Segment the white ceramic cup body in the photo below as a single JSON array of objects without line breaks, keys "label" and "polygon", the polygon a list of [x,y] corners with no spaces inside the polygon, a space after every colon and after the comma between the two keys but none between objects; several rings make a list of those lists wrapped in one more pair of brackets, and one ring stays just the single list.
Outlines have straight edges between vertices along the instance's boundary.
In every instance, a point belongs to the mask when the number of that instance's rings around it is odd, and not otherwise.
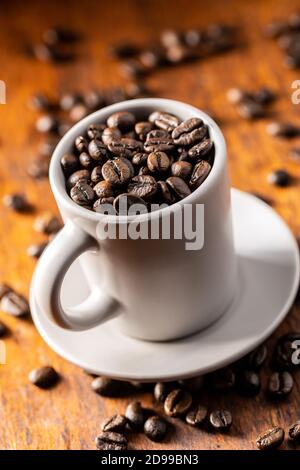
[{"label": "white ceramic cup body", "polygon": [[[222,315],[233,299],[236,285],[236,263],[232,227],[230,192],[227,167],[226,148],[223,136],[217,124],[206,114],[191,106],[177,101],[161,99],[139,99],[116,104],[96,112],[79,122],[62,138],[53,155],[50,167],[50,180],[53,193],[60,211],[65,222],[70,222],[94,239],[96,249],[84,253],[80,257],[83,270],[92,291],[99,288],[116,301],[113,325],[127,335],[146,340],[170,340],[192,334],[209,325]],[[183,210],[184,204],[190,204],[195,208],[197,204],[204,204],[204,246],[199,250],[187,250],[185,237],[181,240],[174,239],[173,226],[171,222],[171,235],[169,240],[157,239],[99,239],[99,229],[105,220],[103,215],[85,209],[75,204],[66,193],[64,176],[60,166],[60,157],[71,150],[76,137],[84,133],[88,125],[95,122],[105,122],[108,116],[114,112],[125,110],[131,111],[137,115],[144,118],[154,110],[163,110],[176,115],[183,120],[192,117],[200,117],[208,124],[211,137],[215,145],[215,160],[210,174],[201,186],[189,196],[182,201],[162,210],[140,216],[141,224],[148,224],[155,219],[169,217],[173,220],[174,215]],[[55,314],[48,313],[53,321],[57,320]],[[44,257],[50,257],[51,253],[46,250]],[[119,220],[126,224],[126,218],[122,216]],[[52,266],[57,261],[52,258]],[[112,216],[115,222],[119,219]],[[60,243],[59,236],[56,243]]]}]

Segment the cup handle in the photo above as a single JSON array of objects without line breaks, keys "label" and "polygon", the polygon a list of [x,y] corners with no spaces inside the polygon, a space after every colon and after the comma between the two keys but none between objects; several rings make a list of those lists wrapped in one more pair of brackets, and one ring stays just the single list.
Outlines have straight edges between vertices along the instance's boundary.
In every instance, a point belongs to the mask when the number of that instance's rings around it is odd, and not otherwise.
[{"label": "cup handle", "polygon": [[94,238],[89,235],[72,222],[68,221],[62,230],[56,236],[40,259],[36,269],[34,287],[34,297],[37,304],[48,317],[58,325],[64,328],[78,331],[91,328],[110,319],[118,314],[119,302],[104,292],[101,287],[93,286],[90,294],[87,299],[77,306],[68,308],[63,308],[61,301],[61,289],[63,280],[69,268],[78,256],[88,250],[99,251],[99,245]]}]

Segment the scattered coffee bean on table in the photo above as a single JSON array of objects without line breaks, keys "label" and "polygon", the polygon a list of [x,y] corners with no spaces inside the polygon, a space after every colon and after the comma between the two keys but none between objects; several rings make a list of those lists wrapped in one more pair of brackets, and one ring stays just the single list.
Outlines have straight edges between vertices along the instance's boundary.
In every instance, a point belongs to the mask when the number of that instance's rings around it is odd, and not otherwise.
[{"label": "scattered coffee bean on table", "polygon": [[3,201],[4,205],[9,208],[17,212],[28,212],[31,210],[31,206],[28,201],[25,195],[23,194],[13,193],[15,194],[11,194],[4,196]]},{"label": "scattered coffee bean on table", "polygon": [[5,324],[1,321],[0,322],[0,338],[4,337],[7,334],[8,330],[8,329]]},{"label": "scattered coffee bean on table", "polygon": [[280,426],[279,428],[278,426],[268,430],[257,438],[256,442],[258,449],[263,450],[273,450],[279,447],[282,443],[284,439],[284,431]]},{"label": "scattered coffee bean on table", "polygon": [[246,362],[249,369],[250,370],[254,370],[256,371],[260,369],[267,359],[268,351],[267,347],[264,343],[257,348],[246,356]]},{"label": "scattered coffee bean on table", "polygon": [[273,358],[273,366],[279,370],[290,370],[295,368],[300,365],[293,362],[293,354],[297,353],[297,348],[293,347],[294,341],[300,341],[300,332],[290,332],[278,338],[274,349]]},{"label": "scattered coffee bean on table", "polygon": [[297,126],[291,123],[285,122],[273,122],[267,125],[267,133],[272,136],[277,137],[288,138],[292,138],[300,135],[300,127]]},{"label": "scattered coffee bean on table", "polygon": [[125,416],[127,419],[131,428],[136,431],[141,431],[143,428],[146,417],[145,415],[145,411],[142,407],[140,402],[131,402],[127,407],[125,412]]},{"label": "scattered coffee bean on table", "polygon": [[268,386],[268,393],[273,397],[278,398],[283,397],[287,395],[292,391],[294,383],[292,375],[287,371],[275,372],[270,376]]},{"label": "scattered coffee bean on table", "polygon": [[154,396],[157,401],[163,403],[168,395],[174,387],[174,384],[166,382],[159,382],[155,385],[154,390]]},{"label": "scattered coffee bean on table", "polygon": [[214,430],[219,431],[225,431],[227,430],[231,427],[232,423],[232,417],[231,413],[227,410],[215,410],[217,411],[213,411],[210,415],[210,422]]},{"label": "scattered coffee bean on table", "polygon": [[144,426],[144,432],[147,437],[151,440],[155,442],[159,442],[163,440],[167,432],[167,423],[164,419],[159,416],[151,416],[145,421]]},{"label": "scattered coffee bean on table", "polygon": [[54,215],[50,212],[46,212],[36,218],[34,222],[34,229],[38,232],[48,235],[56,234],[62,227],[62,224],[59,218]]},{"label": "scattered coffee bean on table", "polygon": [[201,405],[198,405],[189,410],[186,416],[186,420],[187,424],[192,425],[190,426],[198,427],[202,426],[206,419],[207,415],[207,408]]},{"label": "scattered coffee bean on table", "polygon": [[126,428],[126,426],[128,422],[124,415],[117,414],[103,422],[101,427],[103,431],[108,432],[106,431],[113,432],[124,432]]},{"label": "scattered coffee bean on table", "polygon": [[45,366],[34,369],[29,373],[28,378],[30,382],[40,388],[46,389],[50,388],[55,385],[58,381],[59,380],[59,376],[58,374],[53,367],[49,366]]},{"label": "scattered coffee bean on table", "polygon": [[0,283],[0,301],[4,295],[13,290],[9,285],[4,283]]},{"label": "scattered coffee bean on table", "polygon": [[294,424],[290,426],[289,431],[289,435],[290,439],[294,440],[295,441],[300,441],[300,420],[299,420],[294,423]]},{"label": "scattered coffee bean on table", "polygon": [[35,258],[39,258],[47,246],[48,245],[48,241],[44,241],[46,242],[43,242],[32,244],[27,248],[27,254],[32,257]]},{"label": "scattered coffee bean on table", "polygon": [[93,391],[100,395],[110,397],[127,395],[129,391],[132,391],[132,386],[127,382],[111,379],[107,377],[100,376],[95,378],[92,382],[91,386]]},{"label": "scattered coffee bean on table", "polygon": [[282,187],[286,187],[290,185],[292,181],[292,177],[291,176],[287,171],[283,169],[279,169],[272,172],[268,175],[268,182],[276,186]]},{"label": "scattered coffee bean on table", "polygon": [[17,317],[23,317],[29,314],[30,310],[28,302],[25,297],[12,290],[11,290],[2,296],[0,304],[0,309],[4,312],[12,316]]},{"label": "scattered coffee bean on table", "polygon": [[192,395],[188,392],[184,390],[180,389],[176,389],[169,393],[165,400],[164,405],[164,410],[167,415],[172,417],[176,417],[185,415],[190,408],[192,404]]},{"label": "scattered coffee bean on table", "polygon": [[110,450],[114,451],[115,450],[122,451],[127,450],[128,443],[126,438],[123,434],[115,432],[107,432],[103,431],[97,436],[96,441],[96,447],[100,450]]}]

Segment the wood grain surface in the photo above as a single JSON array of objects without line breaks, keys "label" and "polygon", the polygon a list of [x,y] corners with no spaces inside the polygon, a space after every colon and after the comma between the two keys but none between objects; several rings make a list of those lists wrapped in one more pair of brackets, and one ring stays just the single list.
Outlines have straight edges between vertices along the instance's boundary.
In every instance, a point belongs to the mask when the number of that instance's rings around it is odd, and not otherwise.
[{"label": "wood grain surface", "polygon": [[[14,191],[25,192],[35,208],[34,214],[18,215],[0,205],[0,281],[6,281],[27,296],[35,262],[25,253],[29,243],[42,239],[32,228],[34,217],[45,210],[57,211],[47,180],[35,181],[26,175],[26,163],[35,156],[41,139],[34,130],[35,114],[27,108],[28,97],[40,89],[55,97],[58,92],[95,86],[105,87],[126,83],[119,73],[117,63],[106,56],[108,45],[128,38],[142,44],[154,38],[165,28],[189,28],[219,21],[240,25],[241,46],[232,52],[198,62],[155,72],[147,80],[155,95],[185,101],[208,111],[218,120],[227,139],[232,185],[245,191],[256,191],[273,199],[275,208],[296,234],[300,232],[300,165],[288,158],[288,148],[300,143],[300,137],[292,142],[279,140],[266,135],[266,125],[273,117],[300,124],[299,107],[291,103],[291,83],[299,77],[299,72],[286,69],[282,62],[282,54],[274,41],[264,38],[261,32],[263,25],[274,18],[283,17],[300,6],[300,1],[269,0],[229,1],[215,0],[211,2],[197,1],[126,0],[110,2],[87,0],[83,1],[32,1],[2,0],[0,7],[0,78],[7,84],[7,105],[0,105],[0,197]],[[92,449],[103,418],[117,412],[123,412],[129,399],[103,399],[90,390],[91,378],[82,371],[56,355],[42,340],[31,321],[16,319],[1,313],[1,318],[12,330],[5,342],[7,350],[7,365],[0,365],[0,449]],[[279,403],[270,402],[263,391],[255,398],[241,398],[234,393],[219,397],[203,396],[202,401],[210,407],[225,406],[232,410],[234,425],[228,435],[214,435],[204,431],[193,429],[176,420],[168,438],[163,444],[155,444],[140,434],[131,439],[131,447],[149,449],[167,448],[182,449],[253,449],[257,433],[277,423],[287,429],[289,424],[300,417],[300,377],[296,376],[296,384],[289,398]],[[67,25],[82,32],[84,39],[78,46],[78,59],[73,63],[55,66],[28,59],[22,52],[22,43],[39,41],[44,29],[55,24]],[[278,99],[272,107],[272,115],[253,123],[242,120],[226,99],[226,90],[234,85],[254,89],[266,84],[278,93]],[[43,364],[52,364],[62,376],[61,382],[51,391],[40,391],[27,381],[29,370]],[[294,175],[294,184],[285,189],[271,187],[266,179],[270,170],[285,167]],[[299,310],[294,309],[270,341],[271,346],[275,336],[291,329],[300,329]],[[147,406],[153,406],[151,394],[136,395]],[[263,375],[263,390],[268,378]]]}]

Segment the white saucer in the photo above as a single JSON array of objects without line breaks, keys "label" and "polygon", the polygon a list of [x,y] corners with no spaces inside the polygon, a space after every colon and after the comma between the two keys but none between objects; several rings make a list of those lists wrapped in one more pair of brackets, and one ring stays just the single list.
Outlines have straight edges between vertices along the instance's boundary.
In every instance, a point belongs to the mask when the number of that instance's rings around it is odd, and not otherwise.
[{"label": "white saucer", "polygon": [[[32,282],[31,295],[31,311],[35,325],[46,342],[60,355],[71,362],[93,373],[121,379],[129,379],[142,381],[171,380],[206,373],[236,360],[254,348],[272,333],[287,314],[295,296],[299,281],[299,257],[297,244],[288,227],[273,209],[255,197],[237,190],[232,190],[232,199],[235,241],[240,273],[236,299],[224,316],[210,327],[192,336],[172,342],[147,342],[126,337],[114,329],[114,320],[85,332],[71,332],[53,325],[36,305],[34,293],[34,277]],[[88,288],[77,260],[70,269],[64,282],[62,298],[64,305],[73,305],[82,301],[88,295]]]}]

